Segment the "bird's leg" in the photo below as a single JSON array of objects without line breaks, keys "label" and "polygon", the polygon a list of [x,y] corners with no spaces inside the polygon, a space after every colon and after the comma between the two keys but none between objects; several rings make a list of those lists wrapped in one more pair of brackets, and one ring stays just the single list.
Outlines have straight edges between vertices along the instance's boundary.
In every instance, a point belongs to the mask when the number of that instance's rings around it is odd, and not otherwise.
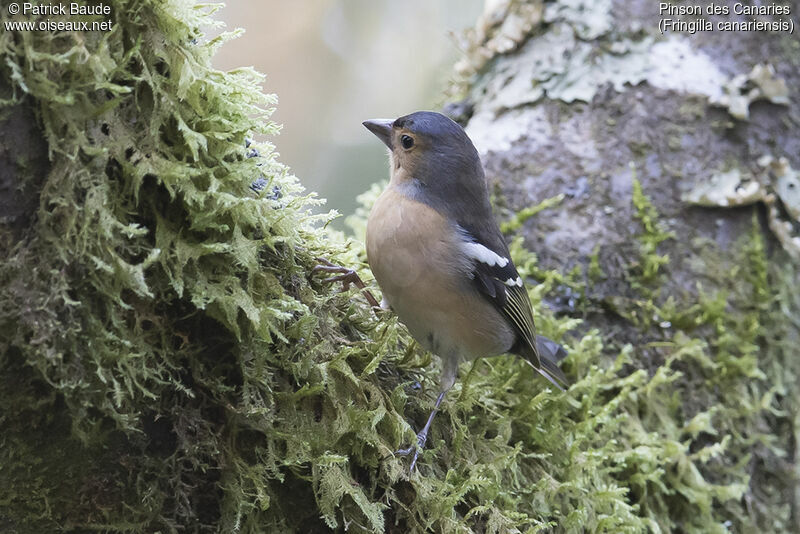
[{"label": "bird's leg", "polygon": [[440,393],[435,403],[434,408],[422,430],[417,435],[417,443],[407,448],[396,451],[396,454],[403,455],[408,455],[413,451],[414,455],[410,467],[410,472],[413,472],[418,458],[419,452],[423,449],[427,439],[427,435],[433,420],[446,393],[446,390]]},{"label": "bird's leg", "polygon": [[331,283],[342,282],[343,287],[343,291],[347,291],[352,283],[364,294],[366,299],[373,308],[380,308],[381,306],[357,274],[355,270],[334,264],[323,258],[316,258],[321,264],[315,266],[311,272],[340,273],[337,275],[321,281],[325,283]]}]

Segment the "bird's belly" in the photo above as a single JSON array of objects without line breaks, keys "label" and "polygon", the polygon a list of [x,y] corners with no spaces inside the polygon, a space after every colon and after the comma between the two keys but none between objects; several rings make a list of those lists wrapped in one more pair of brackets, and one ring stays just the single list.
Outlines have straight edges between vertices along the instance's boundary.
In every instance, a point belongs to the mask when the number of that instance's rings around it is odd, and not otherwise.
[{"label": "bird's belly", "polygon": [[427,349],[444,357],[458,357],[468,359],[507,352],[514,343],[515,334],[504,318],[489,301],[480,295],[469,276],[469,264],[459,249],[457,236],[450,224],[435,210],[388,189],[375,204],[367,228],[367,254],[371,269],[389,304],[417,341]]}]

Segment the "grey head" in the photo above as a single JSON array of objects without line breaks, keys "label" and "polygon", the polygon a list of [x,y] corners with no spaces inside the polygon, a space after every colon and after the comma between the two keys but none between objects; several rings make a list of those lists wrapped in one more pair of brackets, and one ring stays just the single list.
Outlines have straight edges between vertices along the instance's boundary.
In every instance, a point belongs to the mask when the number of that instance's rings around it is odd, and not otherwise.
[{"label": "grey head", "polygon": [[430,111],[419,111],[394,119],[379,119],[364,121],[363,125],[379,138],[390,150],[392,181],[396,187],[402,187],[410,196],[450,216],[453,220],[467,225],[475,218],[491,217],[486,180],[479,156],[473,144],[462,127],[444,115]]}]

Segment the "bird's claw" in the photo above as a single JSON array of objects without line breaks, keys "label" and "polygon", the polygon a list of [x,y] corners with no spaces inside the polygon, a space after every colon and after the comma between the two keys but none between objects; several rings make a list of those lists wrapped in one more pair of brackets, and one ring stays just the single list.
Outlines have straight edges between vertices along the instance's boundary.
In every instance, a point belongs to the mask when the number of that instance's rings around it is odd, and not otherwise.
[{"label": "bird's claw", "polygon": [[413,457],[409,469],[410,473],[414,471],[420,451],[424,449],[424,446],[427,440],[427,429],[425,429],[417,435],[417,443],[405,449],[398,449],[395,453],[396,455],[407,456],[413,452]]},{"label": "bird's claw", "polygon": [[320,272],[331,273],[340,273],[339,276],[336,276],[323,280],[324,283],[331,283],[342,282],[344,291],[349,289],[350,284],[356,283],[356,279],[360,280],[357,274],[354,270],[342,266],[336,265],[323,258],[317,258],[315,259],[322,263],[312,267],[312,273]]},{"label": "bird's claw", "polygon": [[329,273],[340,273],[336,276],[332,276],[321,281],[327,284],[342,282],[343,291],[348,291],[351,284],[355,285],[364,295],[370,305],[374,308],[381,308],[378,302],[360,278],[355,270],[334,264],[323,257],[315,259],[321,263],[312,268],[312,273],[320,272]]},{"label": "bird's claw", "polygon": [[409,447],[404,449],[399,449],[394,453],[397,455],[402,456],[406,456],[410,454],[417,449],[417,447],[413,445]]}]

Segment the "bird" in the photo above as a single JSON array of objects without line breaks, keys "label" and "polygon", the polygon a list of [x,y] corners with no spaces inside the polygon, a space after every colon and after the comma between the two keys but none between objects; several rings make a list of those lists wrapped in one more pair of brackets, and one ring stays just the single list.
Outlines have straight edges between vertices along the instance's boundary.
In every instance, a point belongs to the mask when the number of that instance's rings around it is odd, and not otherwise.
[{"label": "bird", "polygon": [[510,256],[508,247],[493,214],[486,178],[478,152],[463,128],[445,115],[431,111],[418,111],[398,118],[365,120],[362,124],[389,148],[390,182],[375,202],[368,217],[365,240],[368,264],[383,295],[381,306],[392,310],[420,345],[440,357],[443,363],[439,392],[433,411],[411,447],[397,451],[400,455],[414,453],[409,471],[414,470],[420,450],[424,447],[431,424],[447,392],[455,384],[459,363],[506,353],[517,354],[557,388],[563,391],[569,382],[557,364],[567,353],[558,343],[536,334],[532,307],[525,285]]}]

